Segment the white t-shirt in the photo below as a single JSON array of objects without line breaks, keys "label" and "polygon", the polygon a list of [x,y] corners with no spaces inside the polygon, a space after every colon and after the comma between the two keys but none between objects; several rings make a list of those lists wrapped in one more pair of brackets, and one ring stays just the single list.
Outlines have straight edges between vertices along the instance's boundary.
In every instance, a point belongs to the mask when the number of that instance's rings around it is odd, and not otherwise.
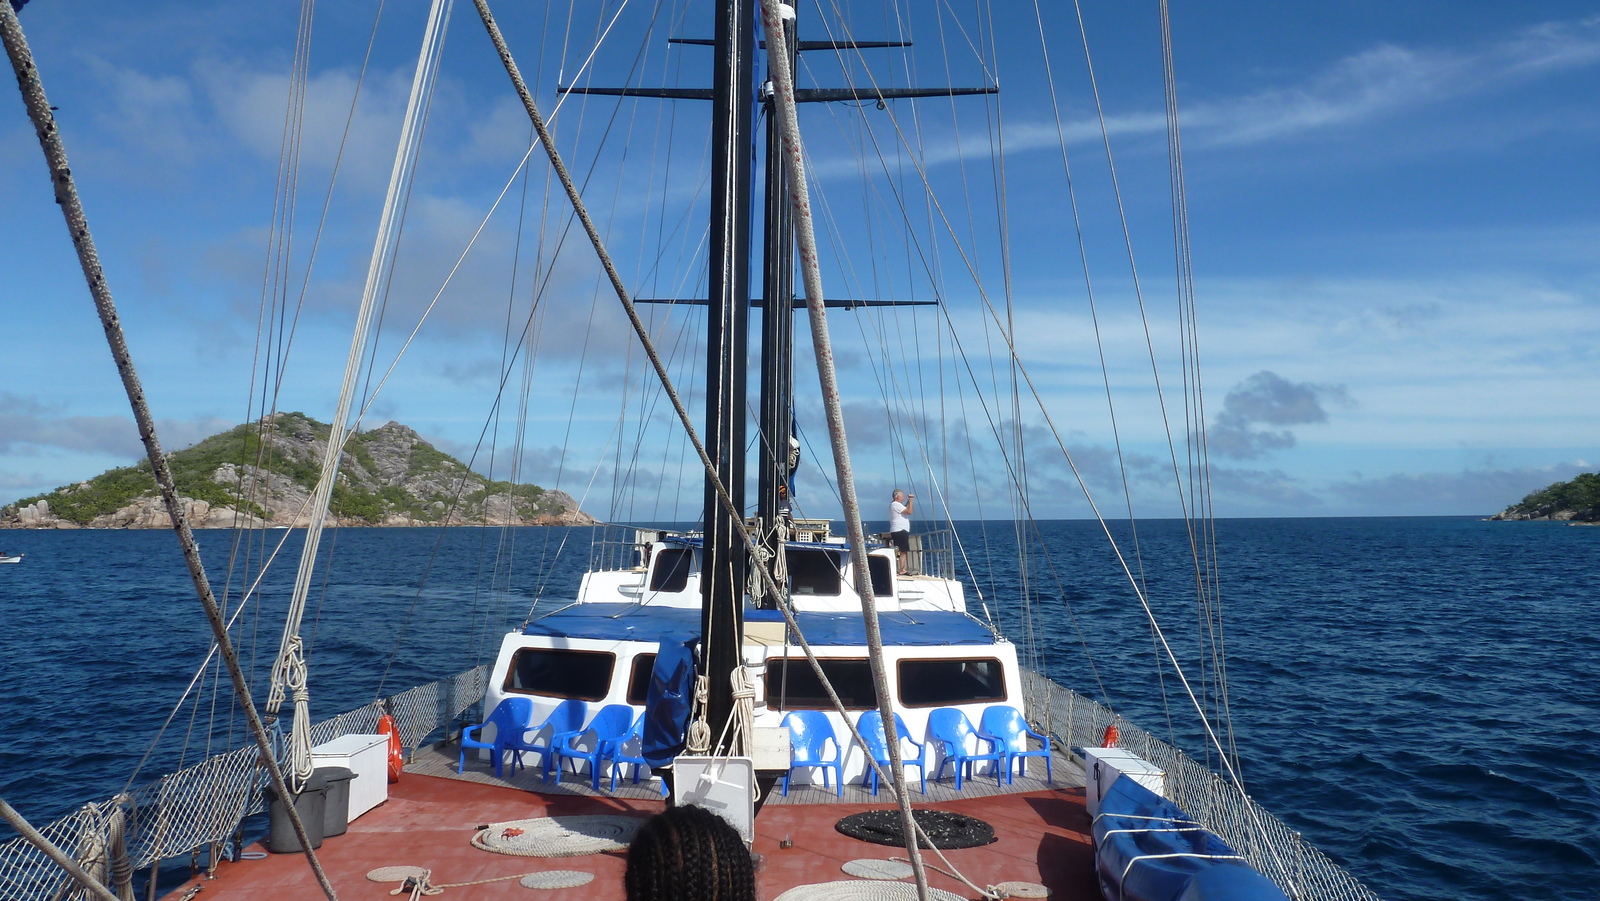
[{"label": "white t-shirt", "polygon": [[890,512],[890,532],[902,531],[910,532],[910,520],[905,514],[906,506],[898,501],[892,501],[889,508]]}]

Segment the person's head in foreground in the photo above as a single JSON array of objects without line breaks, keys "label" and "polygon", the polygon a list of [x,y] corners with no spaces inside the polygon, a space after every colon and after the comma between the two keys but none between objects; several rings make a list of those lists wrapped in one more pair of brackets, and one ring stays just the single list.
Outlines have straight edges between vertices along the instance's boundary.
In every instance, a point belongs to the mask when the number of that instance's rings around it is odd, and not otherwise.
[{"label": "person's head in foreground", "polygon": [[629,847],[624,883],[628,901],[756,901],[755,881],[751,854],[732,825],[705,808],[686,805],[673,807],[650,819],[639,831]]}]

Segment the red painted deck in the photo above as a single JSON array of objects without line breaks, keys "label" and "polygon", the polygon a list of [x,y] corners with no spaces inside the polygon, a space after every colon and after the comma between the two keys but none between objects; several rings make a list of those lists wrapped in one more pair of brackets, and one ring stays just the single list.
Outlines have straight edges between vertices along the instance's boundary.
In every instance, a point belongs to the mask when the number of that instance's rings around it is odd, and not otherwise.
[{"label": "red painted deck", "polygon": [[[548,796],[512,788],[407,773],[391,790],[389,801],[351,823],[347,834],[327,839],[317,853],[341,899],[388,899],[396,884],[368,882],[364,874],[379,867],[405,865],[431,868],[435,885],[462,883],[557,869],[594,872],[596,880],[579,888],[531,891],[513,880],[447,889],[443,899],[536,898],[621,901],[624,859],[621,853],[562,858],[515,857],[478,850],[468,842],[479,825],[546,815],[611,813],[648,816],[662,809],[662,802],[573,796]],[[1082,788],[1062,788],[921,805],[977,816],[993,825],[1001,840],[986,847],[944,852],[951,862],[979,886],[1015,879],[1049,885],[1056,901],[1098,900]],[[769,805],[758,814],[755,850],[762,858],[757,874],[760,898],[767,901],[796,885],[849,879],[839,866],[852,859],[904,857],[904,850],[861,842],[838,833],[833,826],[840,817],[888,804]],[[303,854],[285,854],[221,865],[214,880],[205,880],[201,898],[252,901],[321,898],[321,893]],[[931,885],[969,898],[976,895],[957,880],[930,870]],[[168,894],[168,899],[182,898],[189,886]],[[925,861],[938,866],[937,858],[925,851]],[[779,845],[786,838],[794,843],[789,849]]]}]

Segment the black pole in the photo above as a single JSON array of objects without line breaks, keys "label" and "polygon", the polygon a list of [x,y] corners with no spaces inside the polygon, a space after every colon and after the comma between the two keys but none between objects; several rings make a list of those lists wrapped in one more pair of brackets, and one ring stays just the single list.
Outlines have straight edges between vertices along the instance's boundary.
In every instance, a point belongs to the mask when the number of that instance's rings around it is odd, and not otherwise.
[{"label": "black pole", "polygon": [[[779,486],[787,483],[793,388],[793,227],[789,209],[787,182],[777,121],[770,96],[764,102],[767,114],[765,160],[765,194],[763,247],[764,274],[762,296],[761,394],[758,408],[760,439],[757,449],[758,481],[758,510],[761,543],[772,554],[776,551],[772,528],[780,510]],[[792,19],[784,24],[786,45],[792,65],[796,55],[796,22]],[[765,606],[775,606],[777,598],[766,598]]]},{"label": "black pole", "polygon": [[[707,401],[706,448],[736,510],[744,510],[746,371],[748,349],[749,269],[755,14],[753,0],[718,0],[715,31],[712,191],[706,390]],[[738,665],[742,634],[742,610],[747,558],[736,528],[709,475],[706,481],[702,582],[703,671],[711,684],[706,713],[713,735],[720,734],[733,706],[729,673]]]}]

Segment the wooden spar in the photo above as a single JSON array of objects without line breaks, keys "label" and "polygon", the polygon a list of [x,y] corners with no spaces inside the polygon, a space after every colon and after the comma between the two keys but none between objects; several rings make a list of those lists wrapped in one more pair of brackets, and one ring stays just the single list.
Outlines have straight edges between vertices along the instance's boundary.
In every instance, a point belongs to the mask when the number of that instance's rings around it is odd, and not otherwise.
[{"label": "wooden spar", "polygon": [[[203,566],[196,543],[173,480],[105,278],[53,115],[21,26],[10,2],[0,0],[0,33],[51,174],[52,183],[117,368],[127,394],[137,426],[193,582],[230,675],[237,698],[279,798],[292,798],[255,705]],[[294,803],[284,805],[296,835],[327,899],[337,901],[337,896],[317,858]]]},{"label": "wooden spar", "polygon": [[793,95],[794,88],[778,0],[761,0],[762,22],[768,37],[768,64],[783,143],[783,161],[788,170],[788,183],[815,354],[858,595],[861,601],[870,662],[890,760],[890,769],[897,788],[895,795],[909,859],[913,869],[919,898],[925,901],[929,896],[928,878],[920,854],[916,824],[904,785],[897,730],[883,659],[883,648],[858,501],[855,491],[828,328]]}]

